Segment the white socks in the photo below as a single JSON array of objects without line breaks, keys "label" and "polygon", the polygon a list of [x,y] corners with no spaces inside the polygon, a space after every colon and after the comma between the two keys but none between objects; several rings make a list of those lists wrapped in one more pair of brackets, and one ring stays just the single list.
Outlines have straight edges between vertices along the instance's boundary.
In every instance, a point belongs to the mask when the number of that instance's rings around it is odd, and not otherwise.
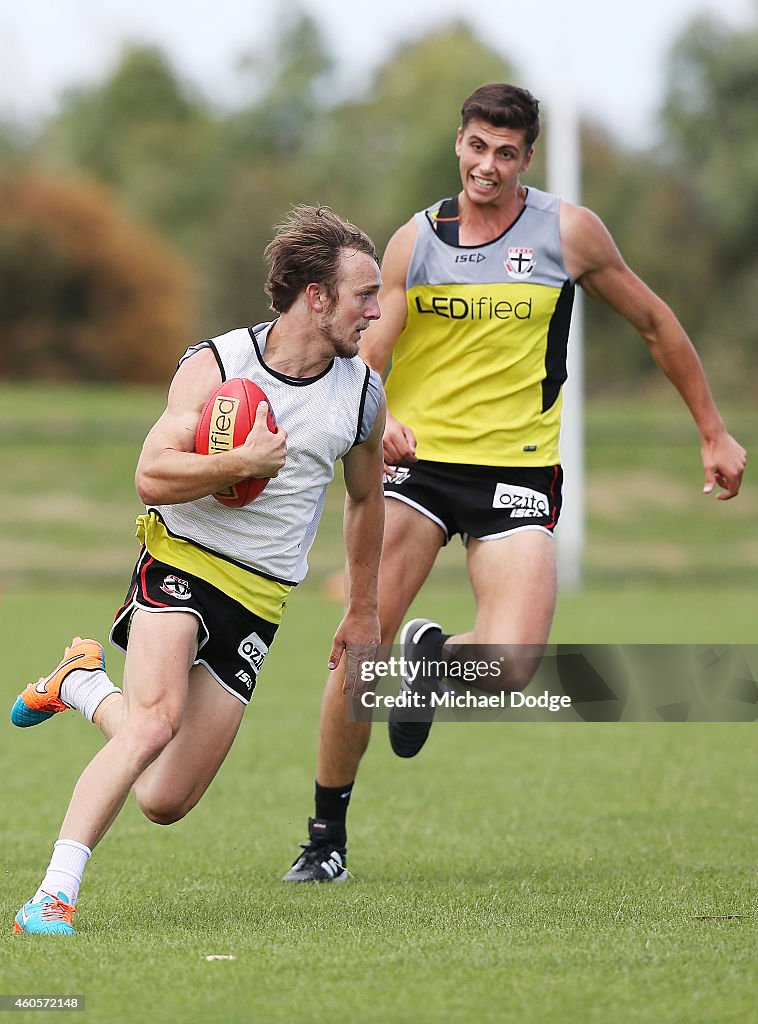
[{"label": "white socks", "polygon": [[104,670],[98,669],[89,670],[85,669],[73,669],[65,678],[61,686],[60,696],[64,703],[81,712],[88,720],[92,721],[95,712],[103,699],[113,693],[121,693],[120,689],[113,684]]},{"label": "white socks", "polygon": [[58,840],[54,845],[53,854],[45,876],[33,900],[38,903],[46,894],[57,898],[59,893],[63,893],[68,903],[75,905],[84,869],[92,851],[89,848],[73,840]]}]

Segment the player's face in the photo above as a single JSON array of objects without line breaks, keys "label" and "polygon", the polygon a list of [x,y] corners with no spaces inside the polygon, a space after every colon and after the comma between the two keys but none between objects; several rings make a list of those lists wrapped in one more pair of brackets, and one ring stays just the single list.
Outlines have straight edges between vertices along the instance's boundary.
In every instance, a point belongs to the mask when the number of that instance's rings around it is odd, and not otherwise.
[{"label": "player's face", "polygon": [[337,297],[325,314],[321,326],[322,333],[330,342],[337,357],[353,358],[358,353],[361,334],[369,325],[370,321],[380,319],[378,296],[381,280],[379,268],[374,260],[366,253],[349,250],[345,250],[342,255],[337,285]]},{"label": "player's face", "polygon": [[518,183],[519,175],[527,170],[534,150],[526,146],[523,130],[497,127],[479,120],[473,120],[463,129],[459,129],[455,149],[459,162],[462,184],[467,199],[479,206],[497,206],[511,198]]}]

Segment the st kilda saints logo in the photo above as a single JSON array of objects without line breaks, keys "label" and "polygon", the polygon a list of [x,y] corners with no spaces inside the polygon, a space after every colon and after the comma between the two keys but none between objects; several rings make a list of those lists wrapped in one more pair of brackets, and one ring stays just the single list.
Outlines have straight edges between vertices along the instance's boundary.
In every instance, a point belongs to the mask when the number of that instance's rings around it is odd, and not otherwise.
[{"label": "st kilda saints logo", "polygon": [[164,579],[160,589],[165,593],[180,600],[187,600],[191,598],[191,591],[190,584],[185,580],[174,575],[167,575]]},{"label": "st kilda saints logo", "polygon": [[508,247],[508,259],[504,261],[505,268],[510,276],[517,279],[523,280],[529,277],[534,269],[536,262],[534,249],[530,248],[516,247]]}]

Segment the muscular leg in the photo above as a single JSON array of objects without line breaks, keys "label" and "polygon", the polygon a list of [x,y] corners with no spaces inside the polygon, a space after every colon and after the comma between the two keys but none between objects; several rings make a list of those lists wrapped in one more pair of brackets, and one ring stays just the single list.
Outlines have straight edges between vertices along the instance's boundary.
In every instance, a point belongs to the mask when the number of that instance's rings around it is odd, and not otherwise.
[{"label": "muscular leg", "polygon": [[76,841],[92,850],[115,819],[133,785],[145,769],[164,749],[178,730],[182,720],[186,698],[189,672],[196,650],[197,624],[194,616],[186,613],[158,614],[136,611],[132,623],[125,670],[131,682],[125,694],[120,723],[116,732],[85,769],[76,786],[58,838]]},{"label": "muscular leg", "polygon": [[[392,642],[410,605],[429,574],[444,540],[443,530],[426,516],[397,499],[385,499],[386,516],[384,540],[379,573],[379,610],[383,644]],[[329,676],[322,701],[317,769],[317,781],[321,786],[336,787],[348,785],[355,779],[360,761],[368,745],[371,727],[370,722],[346,722],[345,699],[342,690],[344,679],[344,658],[343,663]],[[408,551],[413,551],[413,557],[409,559]]]},{"label": "muscular leg", "polygon": [[190,671],[188,695],[181,724],[177,732],[155,761],[141,774],[134,787],[136,797],[141,810],[150,820],[160,824],[170,824],[181,819],[193,808],[205,792],[221,766],[237,734],[246,705],[222,687],[204,666],[197,665]]},{"label": "muscular leg", "polygon": [[77,783],[44,877],[34,897],[19,910],[13,930],[73,935],[72,919],[83,873],[89,856],[117,816],[132,786],[144,813],[155,822],[168,824],[181,818],[202,796],[226,755],[239,726],[245,706],[216,683],[207,670],[192,666],[197,650],[197,618],[187,612],[151,613],[139,610],[133,615],[126,661],[124,695],[112,695],[97,708],[95,717],[108,742],[90,762]]},{"label": "muscular leg", "polygon": [[[468,571],[477,605],[477,613],[474,628],[468,632],[447,637],[426,620],[422,620],[411,638],[406,638],[406,653],[434,661],[441,658],[448,662],[448,678],[458,678],[452,670],[464,663],[497,661],[501,667],[497,677],[478,677],[475,686],[496,694],[525,688],[539,667],[549,633],[555,604],[556,578],[553,538],[545,532],[525,530],[494,541],[469,540],[467,551]],[[395,753],[404,759],[416,756],[427,741],[434,714],[433,708],[416,722],[401,712],[391,712],[389,718],[390,743]],[[417,683],[417,692],[424,694],[423,684]]]},{"label": "muscular leg", "polygon": [[[285,882],[316,882],[345,880],[348,874],[345,863],[346,847],[345,817],[351,788],[370,737],[371,722],[351,722],[347,720],[345,696],[342,691],[345,679],[345,657],[341,665],[330,674],[322,700],[316,786],[316,816],[309,820],[309,842],[284,878]],[[385,499],[385,530],[379,575],[379,612],[382,642],[391,643],[409,606],[429,573],[444,540],[443,529],[421,513],[397,499]]]},{"label": "muscular leg", "polygon": [[467,555],[468,571],[477,604],[477,614],[473,630],[450,637],[445,646],[449,650],[459,644],[527,645],[521,650],[516,650],[508,664],[509,672],[505,681],[507,689],[523,689],[530,681],[537,669],[548,638],[554,613],[557,581],[553,537],[542,531],[525,530],[494,541],[469,540]]},{"label": "muscular leg", "polygon": [[[149,819],[159,824],[170,824],[185,816],[204,794],[224,760],[239,729],[245,705],[221,686],[204,666],[196,665],[189,672],[189,686],[181,722],[175,735],[152,763],[141,774],[133,787],[140,808]],[[124,706],[124,696],[119,692],[107,696],[97,708],[93,720],[108,741],[112,739],[121,725]],[[124,688],[128,687],[128,673],[124,672]]]}]

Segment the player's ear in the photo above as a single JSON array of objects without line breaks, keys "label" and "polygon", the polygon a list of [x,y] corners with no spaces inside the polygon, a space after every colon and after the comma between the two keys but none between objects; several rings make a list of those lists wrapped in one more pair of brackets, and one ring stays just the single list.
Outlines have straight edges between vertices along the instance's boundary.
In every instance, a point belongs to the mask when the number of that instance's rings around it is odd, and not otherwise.
[{"label": "player's ear", "polygon": [[462,148],[463,130],[462,125],[457,131],[455,146],[455,150],[456,156],[460,157]]},{"label": "player's ear", "polygon": [[520,173],[526,172],[529,168],[534,152],[534,147],[531,147],[526,154],[522,162],[520,169]]},{"label": "player's ear", "polygon": [[305,289],[305,294],[306,300],[310,309],[318,313],[323,312],[327,304],[327,298],[323,286],[317,283],[309,283]]}]

